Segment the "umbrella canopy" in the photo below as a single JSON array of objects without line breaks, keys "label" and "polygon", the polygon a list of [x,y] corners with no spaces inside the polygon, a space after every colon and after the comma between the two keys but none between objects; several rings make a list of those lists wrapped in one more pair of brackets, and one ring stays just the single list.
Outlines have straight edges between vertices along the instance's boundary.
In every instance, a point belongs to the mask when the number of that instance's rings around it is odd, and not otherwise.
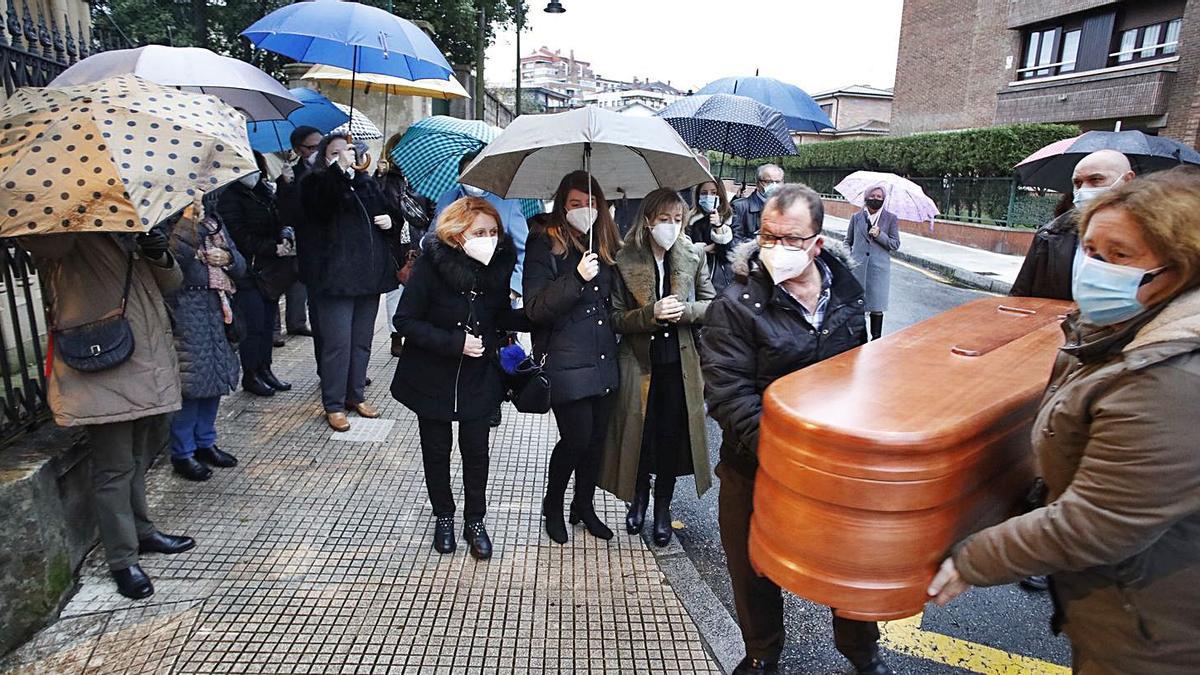
[{"label": "umbrella canopy", "polygon": [[231,106],[243,110],[252,121],[281,120],[303,105],[286,88],[268,74],[246,62],[216,54],[204,48],[180,48],[157,45],[151,45],[140,48],[108,51],[95,54],[71,66],[52,81],[49,86],[58,87],[86,84],[122,74],[131,74],[161,85],[178,87],[186,91],[214,95]]},{"label": "umbrella canopy", "polygon": [[145,230],[186,207],[200,191],[210,191],[256,170],[241,115],[215,97],[180,92],[126,74],[91,84],[64,88],[23,88],[14,93],[0,113],[0,236],[81,232],[128,232]]},{"label": "umbrella canopy", "polygon": [[250,142],[253,149],[263,153],[287,151],[290,147],[289,135],[299,126],[310,126],[316,128],[323,134],[332,131],[350,120],[350,116],[326,97],[314,90],[301,87],[289,90],[303,105],[295,111],[285,120],[262,122],[251,122],[247,124]]},{"label": "umbrella canopy", "polygon": [[624,197],[639,198],[660,187],[680,190],[713,179],[697,159],[689,147],[664,119],[632,117],[588,106],[580,109],[548,115],[524,115],[518,118],[481,152],[462,175],[460,182],[480,187],[503,197],[546,199],[551,198],[564,174],[588,168],[610,198]]},{"label": "umbrella canopy", "polygon": [[710,83],[698,91],[697,94],[734,94],[746,96],[781,112],[786,120],[789,129],[796,131],[813,132],[835,128],[829,118],[815,101],[803,89],[776,79],[764,77],[730,77],[720,79]]},{"label": "umbrella canopy", "polygon": [[347,133],[356,140],[374,140],[382,138],[383,134],[380,130],[361,110],[353,109],[349,106],[334,101],[333,105],[349,117],[349,121],[337,127],[334,131],[340,133]]},{"label": "umbrella canopy", "polygon": [[884,208],[902,219],[919,222],[933,219],[939,212],[937,206],[923,191],[920,186],[895,174],[866,171],[856,171],[841,181],[835,188],[841,194],[851,203],[861,208],[865,206],[866,193],[874,188],[881,187],[885,193]]},{"label": "umbrella canopy", "polygon": [[340,87],[349,87],[354,86],[366,93],[377,91],[393,95],[407,95],[447,100],[471,97],[456,78],[414,80],[371,73],[363,73],[355,74],[348,70],[331,66],[314,65],[301,79],[331,84]]},{"label": "umbrella canopy", "polygon": [[1075,165],[1088,154],[1099,150],[1110,149],[1123,153],[1130,159],[1135,171],[1142,174],[1173,167],[1182,163],[1200,164],[1200,153],[1191,147],[1169,138],[1158,136],[1150,136],[1139,131],[1089,131],[1077,137],[1061,140],[1043,147],[1016,165],[1017,174],[1022,183],[1029,186],[1049,188],[1066,194],[1073,191],[1072,177]]},{"label": "umbrella canopy", "polygon": [[689,146],[699,149],[717,151],[748,159],[796,154],[796,148],[787,127],[787,123],[780,112],[745,96],[729,94],[692,95],[679,100],[655,114],[666,120],[680,135]]},{"label": "umbrella canopy", "polygon": [[391,158],[401,169],[415,190],[426,197],[435,200],[458,183],[459,162],[464,155],[481,150],[501,133],[495,128],[483,122],[462,120],[445,116],[434,116],[419,121],[409,127],[402,138],[391,151]]},{"label": "umbrella canopy", "polygon": [[428,78],[449,79],[454,71],[443,54],[423,31],[414,24],[381,9],[364,4],[334,0],[316,0],[286,5],[261,18],[241,33],[255,46],[286,56],[300,62],[329,65],[361,73],[376,73],[414,80]]}]

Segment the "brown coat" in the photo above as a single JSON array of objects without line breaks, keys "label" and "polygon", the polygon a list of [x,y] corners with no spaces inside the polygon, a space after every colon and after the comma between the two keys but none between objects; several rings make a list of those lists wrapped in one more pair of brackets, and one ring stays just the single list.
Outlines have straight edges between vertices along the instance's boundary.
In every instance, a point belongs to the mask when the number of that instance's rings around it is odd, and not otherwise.
[{"label": "brown coat", "polygon": [[1073,645],[1076,672],[1091,674],[1194,673],[1200,663],[1200,448],[1194,427],[1200,408],[1200,290],[1192,290],[1127,326],[1103,329],[1081,325],[1074,316],[1063,325],[1068,340],[1060,355],[1034,425],[1034,448],[1049,490],[1048,505],[971,536],[957,548],[953,558],[965,581],[977,585],[1003,584],[1028,575],[1051,574],[1063,625]]},{"label": "brown coat", "polygon": [[[611,324],[621,338],[618,353],[620,376],[618,399],[603,452],[599,480],[599,486],[626,501],[632,501],[635,489],[651,375],[650,336],[658,326],[653,315],[656,276],[654,259],[649,244],[638,247],[630,236],[616,258],[617,282],[611,297],[612,307]],[[698,494],[703,494],[711,485],[711,472],[708,454],[700,357],[694,331],[682,327],[701,325],[709,304],[715,294],[701,250],[682,234],[667,254],[669,258],[671,293],[684,301],[685,308],[678,333],[688,419],[692,466]]]},{"label": "brown coat", "polygon": [[[76,371],[55,357],[48,385],[48,402],[58,425],[65,427],[123,422],[178,410],[181,406],[180,375],[171,324],[163,297],[180,286],[182,278],[179,266],[168,256],[168,268],[136,256],[125,315],[131,325],[134,339],[134,354],[125,362],[109,370],[91,373]],[[128,253],[133,247],[132,237],[96,233],[51,235],[21,238],[20,244],[37,258],[56,326],[67,328],[98,320],[119,307],[127,268]]]}]

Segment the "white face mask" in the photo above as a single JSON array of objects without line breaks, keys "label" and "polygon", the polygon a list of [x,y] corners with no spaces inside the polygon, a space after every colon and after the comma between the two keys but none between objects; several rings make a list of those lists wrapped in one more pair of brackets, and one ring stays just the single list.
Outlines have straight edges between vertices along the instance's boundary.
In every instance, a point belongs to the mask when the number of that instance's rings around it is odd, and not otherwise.
[{"label": "white face mask", "polygon": [[463,184],[462,188],[465,194],[472,197],[483,197],[486,191],[484,189],[469,185]]},{"label": "white face mask", "polygon": [[1081,209],[1091,201],[1105,192],[1114,188],[1124,182],[1124,177],[1119,177],[1111,184],[1107,186],[1089,187],[1082,187],[1075,189],[1074,193],[1073,202],[1076,209]]},{"label": "white face mask", "polygon": [[588,207],[584,207],[570,210],[565,214],[567,222],[574,228],[582,234],[588,233],[595,221],[598,215],[598,211],[594,208]]},{"label": "white face mask", "polygon": [[259,181],[260,176],[259,172],[254,172],[238,178],[238,181],[244,186],[251,189],[255,187]]},{"label": "white face mask", "polygon": [[466,240],[462,246],[464,253],[468,256],[478,261],[485,266],[489,264],[498,245],[498,237],[493,236],[491,237],[478,237]]},{"label": "white face mask", "polygon": [[670,249],[679,236],[681,227],[680,224],[673,222],[661,222],[654,224],[651,228],[651,236],[658,245],[665,250]]},{"label": "white face mask", "polygon": [[310,167],[314,166],[317,158],[317,153],[313,152],[303,159],[304,164]]},{"label": "white face mask", "polygon": [[760,250],[759,259],[771,277],[773,282],[777,285],[799,276],[807,270],[814,260],[813,247],[798,251],[785,249],[780,243],[773,247]]}]

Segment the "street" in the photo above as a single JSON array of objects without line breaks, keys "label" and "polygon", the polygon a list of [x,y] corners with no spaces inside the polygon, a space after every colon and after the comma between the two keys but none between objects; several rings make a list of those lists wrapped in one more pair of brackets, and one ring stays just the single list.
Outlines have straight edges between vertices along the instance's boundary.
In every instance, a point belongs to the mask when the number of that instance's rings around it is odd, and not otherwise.
[{"label": "street", "polygon": [[[1048,594],[1032,592],[1015,585],[974,590],[945,608],[930,606],[919,625],[922,631],[997,649],[999,653],[969,646],[955,649],[960,643],[928,638],[908,630],[894,634],[884,629],[885,656],[897,673],[944,674],[974,672],[1052,672],[1036,663],[1022,660],[1021,656],[1061,665],[1069,664],[1069,647],[1065,638],[1052,636],[1049,627],[1051,604]],[[684,549],[700,575],[732,615],[732,595],[717,526],[717,485],[699,500],[690,479],[681,479],[673,503],[673,516],[687,527],[677,533]],[[787,594],[786,610],[787,644],[779,672],[796,674],[849,673],[853,670],[834,648],[829,613],[826,608]],[[921,270],[894,261],[889,311],[885,316],[884,332],[896,331],[983,295],[979,292],[950,285]],[[719,455],[720,429],[708,419],[710,455],[715,463]],[[908,653],[937,654],[941,661],[898,653],[896,647]],[[973,660],[975,669],[946,665],[942,661],[967,665]]]}]

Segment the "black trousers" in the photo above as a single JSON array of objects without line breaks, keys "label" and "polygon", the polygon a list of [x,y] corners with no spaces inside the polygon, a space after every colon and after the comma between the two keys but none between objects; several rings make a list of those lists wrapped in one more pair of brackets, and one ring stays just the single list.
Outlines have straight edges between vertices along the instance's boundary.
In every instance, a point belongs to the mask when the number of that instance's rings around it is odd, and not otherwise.
[{"label": "black trousers", "polygon": [[[419,418],[419,429],[426,484],[434,516],[454,515],[456,508],[450,483],[450,457],[453,443],[451,422]],[[482,520],[486,513],[486,490],[489,467],[489,436],[490,428],[487,416],[476,420],[459,422],[458,437],[461,456],[465,504],[464,515],[465,521]]]},{"label": "black trousers", "polygon": [[672,498],[681,457],[690,457],[690,440],[686,402],[681,363],[653,364],[651,375],[638,469],[638,488],[648,488],[650,473],[655,475],[654,491],[656,499],[660,498],[668,502]]},{"label": "black trousers", "polygon": [[611,393],[606,395],[591,397],[552,406],[560,436],[551,454],[546,500],[551,507],[562,504],[571,474],[575,473],[575,486],[574,503],[587,507],[591,507],[598,478],[601,453],[616,394]]},{"label": "black trousers", "polygon": [[249,377],[271,366],[274,325],[274,321],[277,316],[277,303],[267,299],[256,286],[240,287],[233,297],[234,304],[245,322],[246,334],[239,346],[239,353],[244,377]]},{"label": "black trousers", "polygon": [[[722,543],[726,554],[734,595],[735,606],[747,656],[774,663],[778,661],[783,650],[785,640],[782,591],[773,581],[756,574],[749,560],[748,543],[753,502],[754,480],[720,463],[716,470],[720,483],[718,520]],[[833,615],[834,646],[857,667],[864,667],[877,655],[879,634],[877,623],[839,618]]]}]

